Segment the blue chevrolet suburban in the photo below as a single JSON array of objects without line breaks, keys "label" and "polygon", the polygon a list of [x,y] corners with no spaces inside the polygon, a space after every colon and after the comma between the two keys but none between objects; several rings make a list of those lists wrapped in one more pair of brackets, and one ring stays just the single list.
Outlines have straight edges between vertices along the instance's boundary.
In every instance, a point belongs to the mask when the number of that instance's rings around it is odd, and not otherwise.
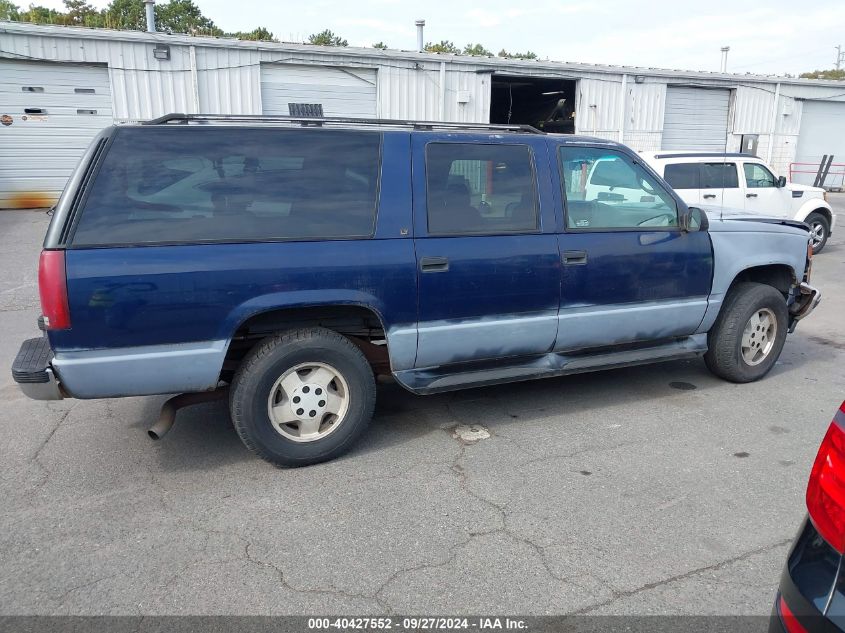
[{"label": "blue chevrolet suburban", "polygon": [[62,194],[46,236],[39,269],[43,337],[24,341],[12,371],[23,392],[36,399],[99,398],[177,393],[149,433],[157,438],[167,431],[179,406],[207,398],[228,397],[234,426],[245,444],[262,458],[284,467],[311,464],[341,455],[363,433],[374,411],[377,375],[390,375],[407,390],[420,394],[702,355],[712,372],[735,383],[760,379],[774,366],[789,331],[818,304],[820,293],[809,284],[812,254],[807,227],[795,221],[762,218],[721,220],[689,207],[631,149],[608,140],[542,133],[530,127],[360,120],[170,115],[143,124],[109,127],[94,140]]}]

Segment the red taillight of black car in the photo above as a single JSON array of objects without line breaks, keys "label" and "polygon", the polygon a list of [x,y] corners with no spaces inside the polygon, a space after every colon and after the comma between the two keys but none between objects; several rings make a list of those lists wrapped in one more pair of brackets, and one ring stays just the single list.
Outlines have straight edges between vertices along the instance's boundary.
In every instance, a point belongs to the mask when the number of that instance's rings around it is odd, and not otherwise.
[{"label": "red taillight of black car", "polygon": [[810,518],[817,531],[834,549],[841,553],[845,552],[845,402],[842,403],[823,440],[811,472],[806,498]]},{"label": "red taillight of black car", "polygon": [[71,327],[68,299],[64,251],[43,250],[40,257],[38,276],[40,300],[45,329],[50,330],[63,330]]}]

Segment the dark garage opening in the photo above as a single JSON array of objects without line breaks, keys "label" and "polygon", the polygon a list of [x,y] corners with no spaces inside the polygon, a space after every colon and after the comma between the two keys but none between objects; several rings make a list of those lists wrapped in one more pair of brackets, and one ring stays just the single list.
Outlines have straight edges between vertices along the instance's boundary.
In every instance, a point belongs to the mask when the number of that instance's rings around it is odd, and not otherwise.
[{"label": "dark garage opening", "polygon": [[521,77],[498,75],[494,74],[492,78],[490,122],[494,124],[528,124],[548,132],[563,133],[574,133],[576,81],[534,77]]}]

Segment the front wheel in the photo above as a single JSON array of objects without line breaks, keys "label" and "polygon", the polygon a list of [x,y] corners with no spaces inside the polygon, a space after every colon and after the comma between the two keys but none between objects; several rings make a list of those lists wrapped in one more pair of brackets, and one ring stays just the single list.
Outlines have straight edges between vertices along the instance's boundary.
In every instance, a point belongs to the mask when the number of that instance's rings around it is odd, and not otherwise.
[{"label": "front wheel", "polygon": [[806,217],[805,222],[810,228],[810,236],[812,241],[813,253],[816,254],[822,251],[828,239],[830,232],[830,224],[827,218],[822,214],[817,212],[813,212]]},{"label": "front wheel", "polygon": [[775,364],[783,348],[788,328],[788,312],[784,296],[773,287],[758,283],[739,283],[730,290],[719,316],[708,336],[708,351],[705,355],[705,361],[709,369],[716,375],[732,382],[743,383],[758,380],[767,374]]},{"label": "front wheel", "polygon": [[361,350],[349,339],[333,331],[321,328],[307,328],[281,333],[258,344],[244,359],[233,380],[231,388],[230,409],[234,426],[245,445],[263,459],[280,466],[291,467],[308,465],[332,459],[346,452],[363,433],[372,417],[375,401],[375,379],[370,366]]}]

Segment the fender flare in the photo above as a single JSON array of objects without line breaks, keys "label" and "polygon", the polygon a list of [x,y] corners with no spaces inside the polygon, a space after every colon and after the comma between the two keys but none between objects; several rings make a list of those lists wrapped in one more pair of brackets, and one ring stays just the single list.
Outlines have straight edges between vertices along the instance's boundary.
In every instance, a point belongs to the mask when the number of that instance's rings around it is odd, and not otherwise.
[{"label": "fender flare", "polygon": [[834,214],[831,206],[826,201],[815,198],[814,199],[810,199],[803,203],[794,217],[793,219],[804,222],[811,212],[819,211],[823,213],[827,216],[832,229]]}]

